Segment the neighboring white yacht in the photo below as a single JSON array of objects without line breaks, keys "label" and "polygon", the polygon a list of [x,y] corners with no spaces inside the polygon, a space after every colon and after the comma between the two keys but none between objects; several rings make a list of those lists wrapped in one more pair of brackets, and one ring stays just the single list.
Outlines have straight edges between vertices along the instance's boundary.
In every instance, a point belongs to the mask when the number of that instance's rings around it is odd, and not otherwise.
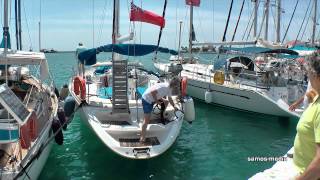
[{"label": "neighboring white yacht", "polygon": [[[290,117],[299,117],[301,112],[292,112],[288,110],[289,104],[300,97],[304,93],[303,86],[296,81],[294,82],[288,82],[288,76],[283,72],[288,72],[288,70],[284,71],[279,67],[277,70],[269,68],[272,64],[267,64],[265,69],[260,69],[250,58],[242,56],[238,56],[226,60],[225,66],[229,66],[222,71],[214,71],[212,66],[197,64],[172,64],[165,69],[159,71],[161,72],[172,73],[180,73],[181,76],[188,78],[188,83],[187,94],[195,98],[206,101],[208,103],[217,104],[247,111],[279,116]],[[160,69],[159,64],[155,64],[156,69]],[[304,74],[296,74],[300,76]]]},{"label": "neighboring white yacht", "polygon": [[[53,83],[49,78],[48,65],[44,54],[42,53],[17,51],[0,49],[0,62],[1,66],[0,87],[0,102],[1,106],[0,111],[0,164],[1,178],[6,179],[37,179],[48,157],[52,147],[52,141],[53,136],[52,129],[53,123],[56,123],[58,107],[58,99],[54,92],[53,84],[44,84],[44,82]],[[49,81],[44,80],[49,79]]]}]

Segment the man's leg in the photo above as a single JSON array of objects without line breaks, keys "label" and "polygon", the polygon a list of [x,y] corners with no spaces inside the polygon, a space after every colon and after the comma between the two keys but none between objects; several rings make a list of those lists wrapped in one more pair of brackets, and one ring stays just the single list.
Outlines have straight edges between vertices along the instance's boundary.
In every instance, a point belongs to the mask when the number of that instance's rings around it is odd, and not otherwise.
[{"label": "man's leg", "polygon": [[144,117],[144,121],[142,127],[141,133],[140,142],[144,142],[145,140],[146,129],[148,124],[149,124],[151,115],[150,113],[146,114],[145,112]]}]

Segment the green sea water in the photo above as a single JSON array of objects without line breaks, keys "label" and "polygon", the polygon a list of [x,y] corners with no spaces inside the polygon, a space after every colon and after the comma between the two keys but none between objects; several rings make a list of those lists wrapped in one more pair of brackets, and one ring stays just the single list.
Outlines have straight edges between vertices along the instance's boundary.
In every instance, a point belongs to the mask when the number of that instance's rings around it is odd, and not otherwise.
[{"label": "green sea water", "polygon": [[[252,162],[248,161],[248,157],[278,157],[286,153],[293,144],[293,140],[296,132],[295,129],[297,123],[296,119],[287,120],[272,116],[236,111],[228,108],[210,105],[195,99],[196,119],[192,125],[184,122],[179,136],[176,141],[168,151],[158,157],[148,160],[132,160],[123,158],[109,150],[98,138],[91,129],[82,122],[78,114],[76,114],[72,122],[64,133],[64,145],[60,146],[55,144],[42,172],[39,179],[50,180],[88,179],[127,180],[144,180],[148,179],[157,180],[201,180],[224,179],[246,179],[256,173],[272,166],[276,162]],[[73,73],[72,69],[76,61],[73,53],[56,53],[52,54],[46,54],[52,74],[58,87],[68,82],[68,80]],[[139,59],[147,68],[152,69],[152,61],[150,61],[151,56],[147,56]],[[212,54],[202,55],[207,59],[211,59]],[[105,54],[100,59],[107,59],[111,55]]]}]

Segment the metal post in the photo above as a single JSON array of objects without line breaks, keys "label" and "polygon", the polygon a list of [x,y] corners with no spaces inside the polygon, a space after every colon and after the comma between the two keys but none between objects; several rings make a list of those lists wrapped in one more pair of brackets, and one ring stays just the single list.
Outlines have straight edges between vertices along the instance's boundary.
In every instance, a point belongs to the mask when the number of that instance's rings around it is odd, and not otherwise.
[{"label": "metal post", "polygon": [[280,41],[280,31],[281,15],[281,0],[277,0],[277,6],[276,4],[277,11],[277,15],[276,30],[276,38],[275,40],[278,44]]},{"label": "metal post", "polygon": [[315,43],[315,37],[316,31],[317,21],[316,23],[317,19],[317,0],[314,0],[314,9],[313,24],[312,31],[311,44],[314,45]]},{"label": "metal post", "polygon": [[252,0],[252,1],[254,4],[254,14],[253,25],[254,23],[253,36],[255,40],[257,37],[257,22],[258,8],[258,0]]},{"label": "metal post", "polygon": [[182,58],[180,59],[181,54],[179,53],[181,53],[180,50],[181,46],[180,48],[181,44],[181,33],[182,25],[182,21],[180,21],[179,24],[179,35],[178,50],[178,62],[180,60],[181,65],[182,63]]},{"label": "metal post", "polygon": [[193,18],[193,5],[190,5],[190,20],[189,35],[189,55],[191,61],[193,59],[192,54],[192,34]]},{"label": "metal post", "polygon": [[270,0],[266,0],[265,7],[265,15],[266,19],[265,24],[265,32],[264,39],[267,40],[268,40],[268,31],[269,17],[269,8]]}]

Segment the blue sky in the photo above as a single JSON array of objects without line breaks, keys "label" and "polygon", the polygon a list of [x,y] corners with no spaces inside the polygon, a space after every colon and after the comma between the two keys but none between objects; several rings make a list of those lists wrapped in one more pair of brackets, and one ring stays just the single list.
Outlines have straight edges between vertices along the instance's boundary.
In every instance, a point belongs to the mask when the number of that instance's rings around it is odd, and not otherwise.
[{"label": "blue sky", "polygon": [[[78,42],[82,42],[88,47],[98,46],[111,43],[112,17],[112,0],[28,0],[23,0],[22,18],[23,34],[23,48],[27,50],[31,47],[35,50],[38,50],[38,23],[40,19],[40,1],[41,1],[41,22],[42,48],[53,48],[59,50],[74,50]],[[217,42],[221,41],[228,13],[229,5],[231,0],[201,0],[201,6],[194,8],[194,25],[198,42]],[[166,26],[164,29],[161,41],[161,46],[173,48],[177,49],[178,43],[178,25],[180,20],[183,21],[182,36],[182,46],[187,46],[189,15],[189,6],[185,5],[185,0],[168,0],[168,4],[166,14]],[[159,27],[149,24],[136,22],[134,26],[129,22],[129,14],[130,0],[121,0],[120,34],[126,34],[133,28],[136,34],[135,43],[156,44],[159,31]],[[289,40],[295,39],[305,12],[306,12],[309,0],[300,0],[297,11],[286,39]],[[243,12],[236,36],[236,40],[241,41],[253,8],[251,0],[246,0]],[[134,0],[135,4],[143,7],[143,9],[152,11],[160,15],[162,11],[164,0]],[[295,5],[296,0],[282,0],[283,9],[283,13],[281,26],[283,35]],[[243,0],[235,0],[227,36],[227,41],[231,39],[242,1]],[[273,7],[270,13],[269,32],[270,41],[274,39],[274,25],[275,11]],[[15,41],[14,12],[12,11],[10,17],[10,31],[12,38],[12,44],[15,48]],[[308,39],[311,35],[311,21],[310,19],[303,39]],[[262,19],[264,0],[261,0],[259,12],[259,23]],[[1,21],[3,25],[3,6],[1,5]],[[319,24],[318,26],[317,36],[319,37]],[[271,0],[271,4],[275,4],[275,0]],[[262,38],[264,31],[261,31]],[[14,4],[10,5],[13,9]],[[260,28],[259,24],[258,33]]]}]

